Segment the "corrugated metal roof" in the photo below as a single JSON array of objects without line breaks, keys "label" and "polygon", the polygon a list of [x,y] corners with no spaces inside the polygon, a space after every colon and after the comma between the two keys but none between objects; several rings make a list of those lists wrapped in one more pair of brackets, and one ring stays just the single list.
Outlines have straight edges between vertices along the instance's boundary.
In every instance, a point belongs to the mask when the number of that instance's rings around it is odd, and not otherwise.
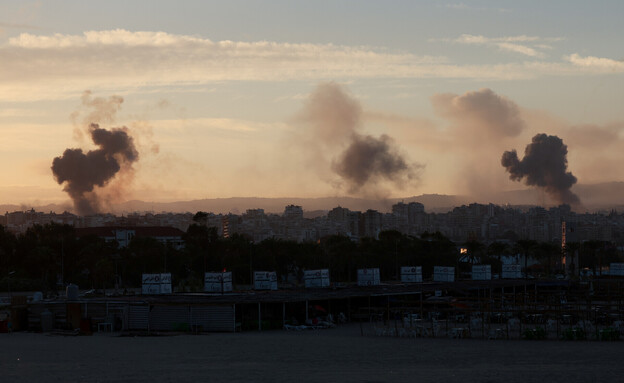
[{"label": "corrugated metal roof", "polygon": [[[300,302],[308,300],[342,299],[375,296],[385,296],[426,293],[430,293],[436,290],[445,290],[457,293],[491,288],[495,289],[530,286],[531,289],[543,285],[540,281],[528,280],[494,280],[490,281],[462,281],[445,283],[441,282],[429,282],[413,284],[386,284],[368,287],[351,286],[340,288],[310,289],[286,289],[274,291],[239,291],[223,294],[197,293],[179,293],[167,295],[150,296],[146,295],[122,296],[107,298],[82,298],[80,302],[95,302],[102,301],[137,304],[138,303],[154,305],[208,305],[254,303]],[[570,281],[553,281],[545,286],[552,286],[567,287]],[[65,303],[64,299],[58,303]],[[52,302],[46,301],[47,305]]]}]

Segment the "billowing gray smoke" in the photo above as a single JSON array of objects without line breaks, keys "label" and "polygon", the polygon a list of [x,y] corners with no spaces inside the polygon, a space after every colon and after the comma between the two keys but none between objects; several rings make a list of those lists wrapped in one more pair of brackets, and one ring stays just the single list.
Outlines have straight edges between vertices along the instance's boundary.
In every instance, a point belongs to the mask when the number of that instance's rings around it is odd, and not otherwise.
[{"label": "billowing gray smoke", "polygon": [[65,183],[64,189],[72,199],[77,213],[83,215],[93,214],[99,211],[100,203],[97,195],[93,192],[95,187],[102,187],[108,184],[120,170],[130,168],[132,163],[138,159],[138,153],[134,145],[132,137],[128,135],[126,128],[115,128],[108,130],[101,128],[96,124],[91,124],[89,130],[92,140],[100,148],[84,153],[82,149],[66,149],[61,157],[54,158],[51,168],[55,178],[59,184]]},{"label": "billowing gray smoke", "polygon": [[576,183],[577,179],[571,172],[567,172],[567,147],[559,137],[542,134],[537,134],[526,148],[524,158],[520,161],[515,150],[503,152],[501,163],[510,174],[510,179],[517,181],[525,180],[525,185],[541,187],[554,199],[558,202],[573,205],[581,204],[579,198],[569,189]]},{"label": "billowing gray smoke", "polygon": [[332,158],[331,168],[341,179],[340,183],[345,185],[351,194],[361,191],[370,192],[378,186],[379,181],[387,181],[399,187],[415,179],[422,165],[410,163],[403,157],[393,139],[385,134],[377,137],[360,133],[363,112],[360,103],[338,84],[331,82],[319,84],[305,104],[304,110],[300,114],[300,119],[308,124],[311,129],[310,136],[304,146],[306,150],[320,153],[316,162],[325,163],[324,158]]},{"label": "billowing gray smoke", "polygon": [[484,138],[490,137],[495,140],[505,137],[516,137],[525,129],[525,123],[521,116],[520,108],[512,101],[487,88],[476,91],[468,92],[462,95],[450,94],[436,94],[430,99],[437,114],[454,121],[462,130],[468,130],[464,133],[469,137],[475,137],[480,141]]},{"label": "billowing gray smoke", "polygon": [[350,139],[351,135],[360,128],[362,117],[362,108],[358,100],[351,96],[343,87],[338,84],[333,82],[319,84],[309,97],[301,114],[301,119],[311,124],[313,136],[324,145],[331,146],[339,146],[346,141]]},{"label": "billowing gray smoke", "polygon": [[413,179],[413,173],[411,167],[400,154],[398,154],[392,139],[388,135],[383,135],[378,138],[373,137],[369,135],[365,136],[354,134],[351,143],[341,155],[338,161],[333,162],[333,170],[345,180],[348,182],[350,192],[356,192],[370,181],[374,181],[377,178],[383,178],[396,183],[406,179]]}]

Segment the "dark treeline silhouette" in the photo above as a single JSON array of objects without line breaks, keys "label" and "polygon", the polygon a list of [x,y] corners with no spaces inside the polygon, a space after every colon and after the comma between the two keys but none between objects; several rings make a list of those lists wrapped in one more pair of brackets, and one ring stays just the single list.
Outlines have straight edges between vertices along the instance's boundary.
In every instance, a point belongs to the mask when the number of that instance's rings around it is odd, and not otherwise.
[{"label": "dark treeline silhouette", "polygon": [[[151,238],[134,237],[127,248],[94,236],[77,237],[73,226],[53,224],[31,226],[24,234],[15,235],[0,227],[0,290],[25,291],[55,291],[69,283],[74,283],[85,289],[100,289],[140,287],[142,273],[171,272],[176,291],[201,291],[203,287],[203,273],[209,271],[232,271],[235,284],[248,285],[252,283],[253,270],[276,271],[282,282],[290,275],[290,280],[301,281],[305,269],[329,268],[333,282],[355,282],[358,268],[379,267],[382,280],[398,279],[400,266],[422,266],[424,279],[430,278],[434,266],[455,266],[460,273],[470,271],[470,262],[492,265],[492,273],[500,273],[501,255],[526,255],[540,262],[532,268],[545,277],[560,272],[561,247],[556,244],[521,240],[512,245],[496,242],[488,245],[475,241],[457,244],[438,233],[424,233],[418,238],[395,231],[380,232],[378,241],[368,237],[356,243],[344,236],[337,235],[326,237],[318,242],[299,243],[292,241],[269,239],[256,244],[243,235],[234,234],[229,238],[218,237],[216,228],[198,224],[191,225],[184,236],[185,247],[180,250]],[[579,251],[579,268],[589,267],[597,276],[601,267],[620,260],[617,248],[609,242],[590,241],[568,244],[568,251]],[[467,254],[460,254],[458,247],[467,248]]]}]

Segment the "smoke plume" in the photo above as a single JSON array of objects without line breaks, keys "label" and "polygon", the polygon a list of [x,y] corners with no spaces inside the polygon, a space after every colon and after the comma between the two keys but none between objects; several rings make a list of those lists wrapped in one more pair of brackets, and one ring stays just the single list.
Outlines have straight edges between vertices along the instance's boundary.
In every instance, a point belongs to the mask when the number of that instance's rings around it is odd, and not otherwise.
[{"label": "smoke plume", "polygon": [[123,97],[117,95],[113,95],[107,98],[99,97],[92,97],[92,93],[89,89],[82,93],[81,100],[82,106],[90,110],[84,121],[89,124],[94,121],[98,121],[101,123],[113,123],[115,120],[115,115],[121,108],[124,101]]},{"label": "smoke plume", "polygon": [[325,145],[329,146],[342,144],[349,141],[354,132],[360,127],[362,116],[362,108],[359,102],[349,94],[338,84],[332,82],[319,84],[309,97],[300,116],[300,119],[310,124],[311,129],[313,136]]},{"label": "smoke plume", "polygon": [[392,181],[400,186],[406,180],[411,180],[414,176],[413,169],[399,153],[393,142],[392,138],[386,135],[377,138],[367,135],[365,136],[354,134],[351,143],[333,164],[333,170],[347,182],[351,193],[357,192],[362,187],[369,183],[374,183],[380,179],[384,179]]},{"label": "smoke plume", "polygon": [[515,150],[503,152],[501,163],[510,174],[510,179],[516,181],[525,180],[525,184],[529,186],[536,186],[545,190],[547,194],[558,202],[573,205],[581,204],[579,198],[569,189],[576,183],[577,179],[571,172],[567,172],[567,147],[559,137],[542,134],[536,134],[530,144],[526,146],[524,158],[520,161]]},{"label": "smoke plume", "polygon": [[432,97],[432,103],[437,114],[454,121],[465,131],[464,135],[479,135],[478,139],[481,140],[486,135],[494,139],[517,136],[525,129],[525,124],[521,116],[520,109],[514,102],[502,96],[487,88],[476,91],[468,92],[462,95],[450,94],[437,94]]},{"label": "smoke plume", "polygon": [[448,139],[448,145],[437,150],[444,150],[456,159],[451,179],[456,188],[480,201],[486,201],[494,196],[495,192],[508,184],[505,174],[500,172],[498,162],[500,158],[500,148],[512,144],[514,139],[520,136],[526,128],[526,124],[522,117],[522,109],[511,100],[487,88],[458,94],[448,93],[436,94],[430,98],[436,114],[448,122],[447,126],[439,130],[438,134]]},{"label": "smoke plume", "polygon": [[84,153],[82,149],[66,149],[61,157],[54,158],[51,169],[57,182],[61,184],[65,183],[64,189],[72,199],[77,213],[83,215],[95,214],[99,211],[101,202],[94,188],[106,186],[118,173],[131,171],[132,165],[138,158],[138,153],[134,145],[133,138],[129,135],[125,127],[108,130],[100,128],[98,124],[90,124],[89,131],[92,141],[100,148]]},{"label": "smoke plume", "polygon": [[328,166],[340,179],[335,185],[345,186],[349,194],[364,191],[370,192],[383,180],[402,188],[407,182],[416,179],[417,172],[423,165],[410,163],[402,154],[392,138],[384,134],[379,137],[360,133],[363,113],[360,103],[341,86],[333,82],[320,84],[311,94],[299,116],[299,120],[305,123],[308,128],[307,134],[299,143],[308,153],[312,153],[316,165],[322,164],[325,168],[319,169],[319,173],[326,173]]}]

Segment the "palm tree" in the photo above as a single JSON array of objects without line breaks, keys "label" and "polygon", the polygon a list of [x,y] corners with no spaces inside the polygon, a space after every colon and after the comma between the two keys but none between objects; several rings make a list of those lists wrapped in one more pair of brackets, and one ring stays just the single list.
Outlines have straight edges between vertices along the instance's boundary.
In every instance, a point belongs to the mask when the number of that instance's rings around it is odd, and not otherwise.
[{"label": "palm tree", "polygon": [[569,273],[572,275],[576,274],[575,273],[575,268],[579,266],[574,264],[574,255],[579,253],[580,247],[581,247],[579,242],[567,242],[565,245],[564,250],[563,248],[564,255],[571,255],[572,259],[571,263],[568,267]]},{"label": "palm tree", "polygon": [[537,246],[535,250],[535,254],[536,258],[540,260],[546,267],[546,271],[547,275],[551,275],[553,257],[559,256],[561,253],[560,247],[557,244],[548,242],[540,242]]},{"label": "palm tree", "polygon": [[524,265],[525,279],[528,279],[528,258],[533,252],[536,247],[537,242],[533,240],[518,240],[516,243],[516,247],[519,252],[524,256]]}]

